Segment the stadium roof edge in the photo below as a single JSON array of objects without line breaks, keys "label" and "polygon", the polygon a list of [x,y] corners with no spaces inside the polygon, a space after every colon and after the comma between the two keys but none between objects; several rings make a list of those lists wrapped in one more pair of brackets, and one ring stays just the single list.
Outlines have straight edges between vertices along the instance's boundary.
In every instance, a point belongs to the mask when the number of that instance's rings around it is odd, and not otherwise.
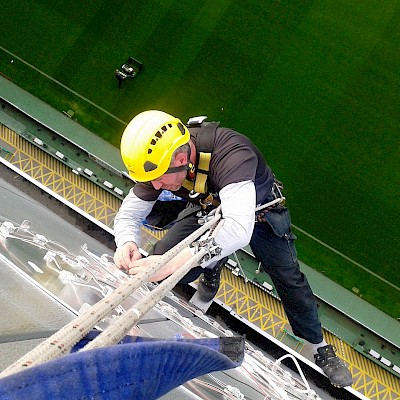
[{"label": "stadium roof edge", "polygon": [[2,76],[0,76],[0,92],[3,99],[32,118],[84,150],[100,159],[109,165],[121,171],[125,170],[125,168],[118,149],[61,112],[55,109]]}]

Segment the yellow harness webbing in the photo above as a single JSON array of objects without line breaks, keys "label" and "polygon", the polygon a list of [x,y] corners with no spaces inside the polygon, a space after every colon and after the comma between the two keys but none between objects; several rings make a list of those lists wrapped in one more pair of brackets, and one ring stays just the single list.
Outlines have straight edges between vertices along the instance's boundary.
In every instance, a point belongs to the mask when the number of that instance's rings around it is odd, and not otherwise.
[{"label": "yellow harness webbing", "polygon": [[209,169],[212,153],[214,146],[214,141],[216,129],[218,128],[219,122],[213,122],[211,123],[206,123],[202,124],[201,129],[197,137],[197,141],[196,145],[198,152],[198,163],[195,171],[196,175],[194,181],[186,179],[183,184],[183,187],[192,192],[203,194],[208,193],[208,189],[207,184]]},{"label": "yellow harness webbing", "polygon": [[199,160],[198,167],[194,184],[194,188],[195,192],[201,193],[203,194],[207,192],[207,181],[209,169],[209,166],[211,158],[211,153],[200,152],[199,155]]},{"label": "yellow harness webbing", "polygon": [[205,194],[207,191],[207,181],[209,169],[209,166],[211,158],[211,153],[199,152],[199,161],[198,168],[196,171],[196,176],[194,181],[187,180],[186,178],[182,186],[189,190],[189,191],[193,191],[197,193]]}]

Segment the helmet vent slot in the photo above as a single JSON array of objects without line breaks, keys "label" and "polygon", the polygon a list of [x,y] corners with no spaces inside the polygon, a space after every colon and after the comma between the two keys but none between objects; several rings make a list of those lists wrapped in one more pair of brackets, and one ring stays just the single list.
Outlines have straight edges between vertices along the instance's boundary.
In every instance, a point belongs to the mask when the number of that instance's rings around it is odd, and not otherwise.
[{"label": "helmet vent slot", "polygon": [[185,133],[185,129],[182,123],[179,122],[177,125],[177,126],[180,131],[182,135],[185,135],[186,131]]},{"label": "helmet vent slot", "polygon": [[145,171],[148,172],[158,169],[156,168],[159,166],[149,161],[146,161],[143,166]]}]

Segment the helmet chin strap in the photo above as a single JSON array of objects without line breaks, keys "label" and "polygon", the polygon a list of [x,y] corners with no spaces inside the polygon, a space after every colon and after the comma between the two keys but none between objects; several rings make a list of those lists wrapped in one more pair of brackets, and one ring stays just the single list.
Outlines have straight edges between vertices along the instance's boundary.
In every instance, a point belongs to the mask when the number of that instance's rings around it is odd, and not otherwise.
[{"label": "helmet chin strap", "polygon": [[190,163],[188,164],[176,167],[172,167],[168,168],[166,172],[163,174],[169,174],[179,172],[186,170],[186,171],[190,169],[191,169],[192,164]]}]

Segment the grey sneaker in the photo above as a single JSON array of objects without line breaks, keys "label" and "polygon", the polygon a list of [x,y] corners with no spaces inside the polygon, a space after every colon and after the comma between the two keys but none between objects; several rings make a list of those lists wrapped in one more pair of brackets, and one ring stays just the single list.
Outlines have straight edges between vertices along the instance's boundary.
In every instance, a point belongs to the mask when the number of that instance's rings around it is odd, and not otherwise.
[{"label": "grey sneaker", "polygon": [[325,346],[317,349],[318,354],[314,355],[315,363],[322,369],[329,379],[332,384],[333,385],[340,388],[351,386],[353,382],[351,374],[347,366],[335,353],[336,350],[334,346],[330,345]]},{"label": "grey sneaker", "polygon": [[220,277],[222,269],[227,259],[226,257],[217,262],[213,269],[205,268],[204,273],[200,276],[199,280],[198,289],[198,294],[201,301],[206,302],[210,302],[214,298],[218,291],[220,283]]}]

